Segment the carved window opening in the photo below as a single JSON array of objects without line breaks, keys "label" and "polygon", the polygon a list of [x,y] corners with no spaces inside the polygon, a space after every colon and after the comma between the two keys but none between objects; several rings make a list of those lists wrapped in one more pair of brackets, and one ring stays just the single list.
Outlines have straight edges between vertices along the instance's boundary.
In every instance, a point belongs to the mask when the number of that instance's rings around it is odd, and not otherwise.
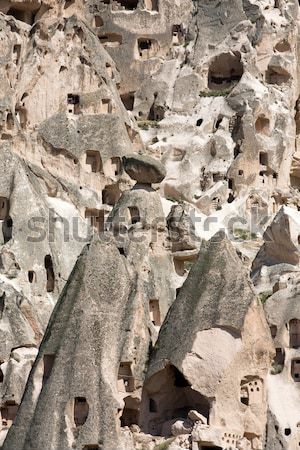
[{"label": "carved window opening", "polygon": [[76,427],[84,425],[88,417],[89,411],[89,405],[85,397],[76,397],[74,403],[74,420]]},{"label": "carved window opening", "polygon": [[116,184],[112,184],[114,185],[107,185],[102,192],[102,203],[110,206],[114,206],[117,202],[119,199],[121,195],[121,192],[118,185]]},{"label": "carved window opening", "polygon": [[155,413],[159,410],[158,409],[156,401],[151,398],[149,400],[149,412],[151,413]]},{"label": "carved window opening", "polygon": [[260,152],[259,155],[259,159],[260,165],[267,166],[268,164],[268,154],[265,152]]},{"label": "carved window opening", "polygon": [[263,383],[261,379],[257,377],[249,376],[241,380],[240,389],[240,402],[247,406],[254,404],[259,404],[262,402],[263,394],[262,389],[263,391]]},{"label": "carved window opening", "polygon": [[290,80],[291,76],[291,75],[288,71],[284,69],[279,73],[278,74],[277,68],[270,67],[269,66],[265,76],[267,84],[279,85],[279,86],[286,83]]},{"label": "carved window opening", "polygon": [[161,317],[160,313],[159,300],[150,300],[149,303],[150,319],[155,326],[160,326],[161,324]]},{"label": "carved window opening", "polygon": [[17,66],[20,60],[21,52],[21,45],[19,44],[15,44],[17,45],[14,45],[13,50],[13,54],[14,62]]},{"label": "carved window opening", "polygon": [[134,107],[134,92],[132,92],[125,94],[121,95],[121,99],[123,103],[125,108],[129,111],[133,111]]},{"label": "carved window opening", "polygon": [[121,362],[119,367],[118,376],[118,387],[119,391],[124,392],[133,392],[135,388],[135,381],[134,377],[132,373],[131,364],[133,363],[129,362]]},{"label": "carved window opening", "polygon": [[104,210],[90,209],[86,209],[85,214],[85,218],[89,219],[90,226],[97,230],[99,232],[104,232],[104,227],[105,219]]},{"label": "carved window opening", "polygon": [[28,273],[28,280],[30,284],[34,283],[36,280],[36,274],[33,270],[29,270]]},{"label": "carved window opening", "polygon": [[45,354],[43,357],[43,364],[44,368],[43,375],[43,385],[47,382],[50,377],[54,364],[55,359],[55,355],[53,354]]},{"label": "carved window opening", "polygon": [[270,120],[264,116],[261,116],[257,118],[255,125],[256,132],[262,134],[268,135],[269,134],[270,124]]},{"label": "carved window opening", "polygon": [[7,401],[1,408],[0,410],[2,423],[2,427],[7,428],[9,428],[13,423],[15,419],[18,409],[18,405],[13,401]]},{"label": "carved window opening", "polygon": [[97,445],[87,445],[83,447],[83,450],[100,450],[100,447]]},{"label": "carved window opening", "polygon": [[46,288],[47,292],[52,292],[54,291],[55,281],[55,277],[53,268],[53,264],[51,255],[46,255],[44,260],[44,264],[46,271],[46,275],[47,279]]},{"label": "carved window opening", "polygon": [[22,107],[17,107],[15,111],[16,118],[20,125],[23,130],[26,129],[27,123],[27,112],[26,108]]},{"label": "carved window opening", "polygon": [[291,47],[289,42],[285,39],[280,41],[276,44],[275,49],[276,50],[279,52],[287,52],[291,51]]},{"label": "carved window opening", "polygon": [[145,60],[155,56],[157,52],[159,47],[157,41],[149,39],[143,38],[139,38],[138,41],[138,52],[140,59]]},{"label": "carved window opening", "polygon": [[95,18],[95,27],[99,28],[103,26],[104,24],[103,20],[100,16],[96,15]]},{"label": "carved window opening", "polygon": [[293,359],[291,363],[291,373],[292,377],[295,382],[300,382],[300,359]]},{"label": "carved window opening", "polygon": [[108,33],[106,34],[98,37],[103,46],[112,48],[117,47],[121,45],[123,40],[122,35],[121,35],[114,33]]},{"label": "carved window opening", "polygon": [[64,7],[64,9],[67,9],[73,5],[74,5],[75,1],[76,0],[66,0]]},{"label": "carved window opening", "polygon": [[140,0],[117,0],[118,3],[127,10],[135,10],[137,8],[139,1]]},{"label": "carved window opening", "polygon": [[34,13],[30,10],[26,10],[14,8],[10,8],[7,13],[7,15],[13,16],[15,19],[26,23],[29,25],[33,25],[34,21]]},{"label": "carved window opening", "polygon": [[86,152],[86,165],[90,166],[92,172],[94,173],[103,172],[103,168],[101,156],[99,151],[95,151],[91,150]]},{"label": "carved window opening", "polygon": [[140,216],[139,209],[137,207],[133,206],[132,207],[128,207],[129,212],[130,216],[130,221],[132,225],[133,225],[140,222],[141,221]]},{"label": "carved window opening", "polygon": [[5,220],[8,215],[9,209],[9,203],[8,199],[4,197],[0,197],[0,220]]},{"label": "carved window opening", "polygon": [[184,43],[184,36],[183,29],[182,25],[173,25],[172,28],[172,44],[175,45],[180,45]]},{"label": "carved window opening", "polygon": [[119,176],[122,172],[122,168],[121,159],[118,157],[114,157],[112,158],[111,159],[111,163],[114,169],[114,174],[115,176]]},{"label": "carved window opening", "polygon": [[0,297],[0,319],[4,318],[3,317],[3,315],[5,307],[5,295],[6,297],[5,291]]},{"label": "carved window opening", "polygon": [[12,218],[9,216],[7,217],[6,217],[2,224],[2,231],[4,240],[4,244],[5,243],[9,242],[12,238],[13,222]]},{"label": "carved window opening", "polygon": [[68,108],[68,112],[72,114],[79,114],[80,112],[80,96],[77,94],[68,94],[67,98]]},{"label": "carved window opening", "polygon": [[296,319],[292,319],[289,323],[290,343],[290,347],[293,348],[299,348],[300,346],[300,320]]},{"label": "carved window opening", "polygon": [[270,328],[271,335],[273,339],[275,339],[277,332],[277,326],[273,325],[271,325]]},{"label": "carved window opening", "polygon": [[216,121],[215,126],[215,130],[218,130],[223,120],[223,116],[219,116],[217,120]]},{"label": "carved window opening", "polygon": [[129,427],[134,424],[138,424],[139,422],[139,403],[136,399],[129,396],[124,399],[125,404],[122,415],[120,420],[121,422],[121,426],[123,427],[127,426]]},{"label": "carved window opening", "polygon": [[13,130],[14,126],[14,120],[13,115],[12,113],[8,113],[6,119],[6,129],[9,131]]}]

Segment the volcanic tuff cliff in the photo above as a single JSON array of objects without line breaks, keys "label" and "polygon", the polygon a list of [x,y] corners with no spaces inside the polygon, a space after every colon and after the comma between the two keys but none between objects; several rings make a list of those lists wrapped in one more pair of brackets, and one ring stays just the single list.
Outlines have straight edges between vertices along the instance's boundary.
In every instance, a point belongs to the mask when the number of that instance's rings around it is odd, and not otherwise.
[{"label": "volcanic tuff cliff", "polygon": [[188,450],[294,450],[300,447],[300,111],[299,36],[300,8],[297,0],[0,0],[0,420],[0,447],[4,450]]}]

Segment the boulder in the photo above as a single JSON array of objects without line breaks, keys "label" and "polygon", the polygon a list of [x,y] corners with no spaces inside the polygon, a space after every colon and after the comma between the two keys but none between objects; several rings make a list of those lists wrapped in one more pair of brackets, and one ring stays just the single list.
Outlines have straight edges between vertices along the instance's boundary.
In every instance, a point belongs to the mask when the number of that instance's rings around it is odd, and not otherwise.
[{"label": "boulder", "polygon": [[128,175],[139,183],[144,184],[151,184],[158,183],[162,182],[166,175],[165,167],[157,160],[151,157],[145,155],[131,154],[123,157],[123,163],[124,169]]},{"label": "boulder", "polygon": [[[264,242],[252,264],[252,277],[258,277],[264,267],[267,267],[269,272],[271,266],[288,265],[290,266],[292,271],[293,267],[298,268],[300,263],[299,242],[299,236],[300,214],[297,210],[283,205],[271,223],[266,230],[263,237]],[[277,274],[282,273],[282,270],[277,269]]]},{"label": "boulder", "polygon": [[188,250],[192,250],[196,248],[198,243],[195,234],[195,227],[193,222],[190,216],[185,209],[184,205],[173,205],[169,214],[167,218],[167,224],[169,232],[169,238],[172,243],[172,248],[173,252],[180,251]]},{"label": "boulder", "polygon": [[188,414],[189,419],[193,421],[194,422],[199,422],[205,425],[207,425],[207,421],[206,417],[205,417],[197,411],[195,410],[190,410]]},{"label": "boulder", "polygon": [[171,431],[173,436],[177,436],[185,434],[190,434],[192,430],[192,423],[190,420],[180,419],[173,423],[173,424],[171,427]]}]

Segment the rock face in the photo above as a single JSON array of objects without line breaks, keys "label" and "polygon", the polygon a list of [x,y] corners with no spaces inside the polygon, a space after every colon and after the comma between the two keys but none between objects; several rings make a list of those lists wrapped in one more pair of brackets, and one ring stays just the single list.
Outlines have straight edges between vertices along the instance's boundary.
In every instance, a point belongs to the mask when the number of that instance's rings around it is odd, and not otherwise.
[{"label": "rock face", "polygon": [[[75,444],[78,449],[97,444],[101,439],[106,449],[119,447],[117,429],[117,411],[122,409],[122,405],[118,398],[116,379],[122,355],[122,351],[125,341],[129,318],[126,314],[131,288],[130,278],[126,268],[126,261],[112,244],[95,239],[82,253],[58,302],[52,315],[27,385],[24,398],[18,416],[18,421],[13,428],[3,448],[13,448],[17,449],[56,448],[73,449]],[[64,384],[66,358],[73,362],[67,368],[69,381],[68,387]]]},{"label": "rock face", "polygon": [[198,247],[198,243],[197,238],[195,232],[195,226],[188,213],[183,205],[175,205],[171,207],[171,210],[167,218],[167,225],[168,227],[170,240],[172,244],[172,250],[176,252],[177,251],[184,251],[193,250]]},{"label": "rock face", "polygon": [[295,0],[59,0],[1,0],[0,5],[0,437],[0,448],[7,450],[195,450],[212,448],[226,450],[295,450],[300,442],[299,374],[300,348],[299,308],[300,180],[299,2]]},{"label": "rock face", "polygon": [[300,214],[294,209],[287,207],[282,207],[264,234],[264,243],[257,255],[252,267],[254,273],[262,268],[264,265],[271,266],[282,264],[287,264],[293,266],[299,266],[299,236]]},{"label": "rock face", "polygon": [[[263,311],[252,289],[236,252],[223,233],[219,233],[208,243],[202,245],[199,256],[173,305],[162,327],[154,352],[151,357],[144,388],[141,423],[147,433],[163,435],[175,419],[186,418],[189,410],[195,410],[204,416],[209,425],[198,421],[192,432],[192,442],[199,442],[200,447],[206,443],[222,448],[227,435],[231,434],[234,446],[249,441],[250,448],[262,448],[267,409],[266,394],[266,377],[269,364],[273,354],[273,346]],[[257,361],[253,370],[253,360]]]},{"label": "rock face", "polygon": [[[291,448],[296,447],[299,443],[299,425],[298,416],[299,390],[297,386],[299,376],[299,359],[300,355],[299,344],[299,326],[300,322],[299,307],[299,289],[297,280],[292,280],[288,283],[284,282],[284,278],[282,275],[281,278],[275,285],[274,294],[267,299],[265,309],[267,318],[274,341],[276,349],[276,356],[273,362],[271,371],[268,377],[268,388],[269,406],[273,419],[270,418],[268,427],[277,445],[282,444],[282,448]],[[278,434],[275,431],[280,430]]]}]

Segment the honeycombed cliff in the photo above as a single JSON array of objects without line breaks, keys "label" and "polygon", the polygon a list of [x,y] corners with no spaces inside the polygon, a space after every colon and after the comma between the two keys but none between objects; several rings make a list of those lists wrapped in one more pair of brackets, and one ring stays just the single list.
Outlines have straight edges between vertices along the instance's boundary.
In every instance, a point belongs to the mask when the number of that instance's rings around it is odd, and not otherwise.
[{"label": "honeycombed cliff", "polygon": [[4,450],[259,450],[296,450],[300,444],[300,178],[299,1],[291,0],[0,0],[0,435],[0,447]]}]

